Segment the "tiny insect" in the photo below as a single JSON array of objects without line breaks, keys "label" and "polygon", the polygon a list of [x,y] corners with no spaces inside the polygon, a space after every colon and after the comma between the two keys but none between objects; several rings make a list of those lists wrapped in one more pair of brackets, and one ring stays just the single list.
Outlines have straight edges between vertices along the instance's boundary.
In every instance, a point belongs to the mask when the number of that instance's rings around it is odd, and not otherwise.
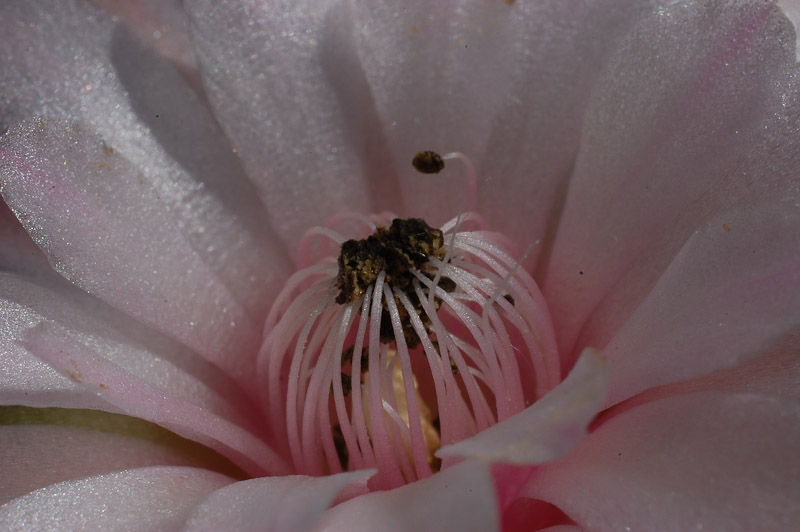
[{"label": "tiny insect", "polygon": [[421,173],[430,174],[435,173],[439,173],[445,166],[443,158],[437,153],[432,151],[427,150],[418,152],[413,158],[412,163],[415,169]]}]

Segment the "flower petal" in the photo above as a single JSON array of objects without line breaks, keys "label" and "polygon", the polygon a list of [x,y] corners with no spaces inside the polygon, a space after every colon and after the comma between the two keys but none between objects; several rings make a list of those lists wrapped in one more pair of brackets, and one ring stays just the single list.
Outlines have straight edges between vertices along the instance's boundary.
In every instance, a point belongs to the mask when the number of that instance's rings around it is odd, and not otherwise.
[{"label": "flower petal", "polygon": [[605,358],[598,352],[587,349],[569,375],[560,385],[524,411],[483,431],[477,435],[442,449],[436,455],[441,457],[460,456],[507,463],[538,464],[554,460],[570,452],[585,436],[588,425],[602,407],[606,394],[608,377]]},{"label": "flower petal", "polygon": [[0,403],[39,407],[88,408],[127,414],[151,421],[218,451],[253,474],[284,470],[271,464],[271,452],[264,442],[263,418],[234,382],[217,368],[183,346],[149,329],[82,292],[58,276],[54,282],[38,279],[42,286],[18,276],[0,273],[0,347],[4,355],[0,360]]},{"label": "flower petal", "polygon": [[[0,465],[5,479],[0,485],[0,505],[34,490],[62,481],[119,470],[156,465],[195,466],[207,466],[197,453],[199,446],[186,445],[186,441],[176,437],[171,441],[157,438],[151,426],[140,421],[120,416],[114,417],[116,432],[107,432],[105,426],[93,426],[93,420],[107,414],[96,414],[92,411],[67,411],[77,415],[69,417],[60,409],[55,409],[60,423],[76,421],[78,416],[91,417],[84,426],[42,424],[55,420],[44,417],[37,421],[34,416],[41,412],[51,413],[51,409],[26,409],[35,418],[24,424],[0,425]],[[11,419],[18,409],[0,409],[0,423],[16,423],[29,420]]]},{"label": "flower petal", "polygon": [[236,422],[236,417],[228,412],[224,416],[207,407],[193,395],[182,390],[173,390],[149,382],[99,354],[96,348],[72,337],[60,328],[43,322],[25,333],[21,343],[29,351],[98,396],[112,406],[114,410],[158,424],[182,436],[199,442],[219,452],[252,475],[275,474],[285,474],[289,471],[283,460],[260,438]]},{"label": "flower petal", "polygon": [[[0,121],[11,124],[33,115],[90,124],[87,129],[102,136],[104,145],[92,149],[102,156],[83,162],[91,170],[84,179],[101,179],[110,195],[102,198],[108,209],[126,210],[139,221],[150,213],[134,212],[144,193],[151,209],[160,212],[162,220],[193,250],[173,265],[183,271],[197,271],[198,261],[217,278],[213,284],[230,293],[243,313],[251,317],[259,330],[274,292],[287,273],[289,263],[279,242],[271,231],[262,204],[202,98],[187,86],[170,65],[133,35],[132,31],[81,1],[6,2],[0,8],[0,48],[6,70],[0,80]],[[149,283],[163,282],[164,271],[145,266],[162,252],[154,238],[144,247],[137,247],[139,269],[136,284],[130,278],[116,279],[117,284],[145,290]],[[232,353],[244,332],[231,335],[219,334],[217,344],[194,340],[189,343],[205,353]],[[241,329],[247,321],[223,316],[224,300],[197,299],[190,306],[227,324],[234,320]],[[187,342],[198,334],[180,312],[158,324]],[[123,297],[119,290],[97,295],[141,318],[147,312],[135,298]],[[80,146],[42,146],[37,155],[50,158],[62,155],[70,162],[81,159]],[[120,182],[127,176],[106,172],[104,154],[130,162],[127,182]],[[106,269],[113,263],[113,254],[96,258],[91,270],[108,280]],[[41,227],[40,238],[59,239],[63,236],[47,233],[52,227]],[[73,280],[87,283],[93,274],[79,271]],[[118,247],[126,246],[127,235],[119,235]],[[22,155],[32,148],[13,147]],[[13,206],[19,212],[27,209],[20,204]],[[164,299],[148,299],[151,306]]]},{"label": "flower petal", "polygon": [[611,362],[612,380],[606,407],[651,387],[687,379],[739,364],[758,355],[800,324],[800,218],[800,210],[790,202],[745,205],[704,225],[689,239],[648,295],[604,350]]},{"label": "flower petal", "polygon": [[524,493],[556,504],[581,526],[595,530],[649,530],[657,523],[658,530],[792,530],[800,527],[800,463],[796,452],[800,441],[800,406],[754,395],[717,392],[702,392],[671,397],[629,410],[601,426],[572,453],[560,462],[543,466],[534,473]]},{"label": "flower petal", "polygon": [[78,408],[109,409],[107,403],[54,369],[17,343],[21,339],[23,331],[41,321],[41,317],[35,312],[13,301],[6,290],[7,278],[0,278],[4,296],[0,302],[0,321],[2,328],[0,335],[0,349],[4,355],[0,359],[0,405],[22,405],[36,407],[57,406],[65,408]]},{"label": "flower petal", "polygon": [[264,532],[301,532],[310,530],[342,491],[353,490],[366,491],[366,480],[374,473],[368,470],[321,477],[290,476],[253,479],[232,484],[214,492],[195,509],[184,528],[184,532],[193,532],[227,530],[249,530],[258,524],[258,530]]},{"label": "flower petal", "polygon": [[795,32],[797,36],[796,47],[796,57],[799,62],[800,60],[800,1],[796,0],[778,0],[777,5],[782,9],[784,13],[792,22],[795,28]]},{"label": "flower petal", "polygon": [[163,202],[159,191],[148,184],[135,166],[82,126],[40,119],[14,126],[0,140],[0,183],[5,198],[58,271],[77,285],[153,327],[183,342],[245,383],[251,367],[260,342],[261,323],[237,295],[238,289],[253,282],[253,291],[264,293],[257,282],[242,279],[236,289],[228,281],[230,272],[221,275],[218,269],[231,260],[230,270],[246,275],[250,269],[247,262],[239,263],[235,254],[212,259],[208,250],[197,250],[195,241],[183,232],[185,221],[175,218],[171,207]]},{"label": "flower petal", "polygon": [[[728,2],[714,0],[675,4],[659,10],[658,14],[640,23],[620,47],[601,79],[588,109],[581,147],[545,280],[544,291],[549,302],[563,354],[574,358],[583,346],[575,345],[578,332],[591,312],[636,259],[647,262],[654,246],[672,229],[675,216],[735,171],[782,107],[785,85],[794,66],[794,37],[790,23],[772,3],[747,0]],[[696,228],[711,213],[704,211],[695,220]],[[662,264],[650,265],[656,278]],[[749,195],[741,183],[733,189]]]},{"label": "flower petal", "polygon": [[368,151],[376,135],[376,128],[362,127],[361,122],[369,122],[369,95],[358,81],[362,77],[357,64],[346,54],[351,40],[348,29],[328,20],[345,19],[346,8],[340,1],[287,0],[275,2],[244,0],[221,3],[210,0],[191,0],[186,5],[191,23],[190,29],[208,94],[216,113],[236,148],[248,175],[257,183],[275,228],[291,245],[310,227],[323,224],[331,217],[344,211],[367,212],[370,208],[370,186],[375,194],[386,193],[384,174],[366,175],[362,162],[370,159]]},{"label": "flower petal", "polygon": [[98,530],[136,532],[166,532],[179,529],[191,510],[210,492],[233,482],[230,478],[207,470],[183,467],[149,467],[118,472],[55,484],[11,501],[0,507],[0,528],[9,532],[35,530],[47,531],[70,530],[79,531]]},{"label": "flower petal", "polygon": [[404,531],[413,530],[417,532],[451,530],[485,532],[499,530],[499,518],[492,480],[487,465],[477,461],[466,461],[425,479],[392,490],[362,495],[334,507],[327,513],[317,531]]},{"label": "flower petal", "polygon": [[409,214],[424,217],[435,226],[468,208],[466,169],[457,161],[451,161],[439,176],[421,175],[410,164],[416,151],[463,152],[472,160],[480,177],[478,209],[492,224],[523,247],[543,237],[561,187],[574,162],[584,110],[596,74],[621,35],[650,4],[640,1],[563,2],[556,0],[529,2],[491,2],[410,0],[401,6],[389,1],[357,0],[351,14],[357,37],[357,52],[373,94],[376,109],[390,146],[393,161]]},{"label": "flower petal", "polygon": [[719,391],[738,393],[750,393],[784,402],[800,403],[800,389],[797,385],[800,380],[800,359],[797,355],[800,351],[800,334],[796,329],[777,342],[764,353],[741,364],[687,380],[650,388],[604,411],[597,422],[602,423],[607,419],[627,410],[649,402],[676,395],[698,392]]},{"label": "flower petal", "polygon": [[[800,321],[794,298],[791,261],[800,253],[800,219],[796,210],[800,197],[796,186],[798,141],[797,124],[800,117],[800,87],[795,83],[789,87],[786,102],[753,142],[745,159],[672,220],[664,234],[652,241],[592,312],[582,329],[577,345],[604,346],[616,369],[626,371],[625,366],[639,357],[630,357],[629,344],[643,341],[640,333],[656,339],[654,353],[650,339],[645,341],[648,356],[665,356],[676,363],[659,376],[657,368],[669,364],[665,358],[655,362],[650,378],[642,375],[625,383],[635,387],[627,392],[611,390],[610,400],[617,401],[636,391],[636,386],[663,384],[732,366],[760,353],[788,331],[796,329]],[[705,330],[714,331],[720,341],[701,356],[689,359],[688,352],[702,352],[691,346],[683,352],[685,344],[665,337],[670,334],[687,342],[699,334],[698,346],[708,341]],[[752,299],[747,296],[746,286],[760,275],[773,278],[774,284],[762,284],[763,291],[771,285],[776,295],[761,293]],[[767,315],[778,316],[764,328],[754,326]],[[733,288],[714,303],[716,291],[723,290],[726,284]],[[778,275],[777,264],[784,264],[787,269]],[[702,304],[687,303],[706,298]],[[707,285],[704,280],[714,276]]]},{"label": "flower petal", "polygon": [[196,64],[186,26],[186,22],[181,0],[148,0],[133,2],[122,0],[89,0],[95,5],[115,15],[121,17],[133,27],[139,37],[168,59],[191,81],[199,81]]},{"label": "flower petal", "polygon": [[253,407],[231,379],[189,349],[147,328],[78,289],[54,273],[50,276],[38,275],[32,278],[0,273],[0,349],[3,353],[0,361],[0,404],[16,404],[37,407],[48,407],[110,409],[109,405],[92,390],[87,390],[64,374],[60,374],[21,345],[28,331],[41,323],[51,324],[67,339],[77,340],[90,349],[96,349],[103,353],[103,358],[118,365],[144,381],[169,391],[170,395],[181,398],[210,411],[229,418],[245,426],[255,426],[257,417],[243,413],[253,411]]},{"label": "flower petal", "polygon": [[45,272],[51,269],[44,254],[36,245],[4,201],[0,197],[0,271],[7,272],[25,273],[31,275]]}]

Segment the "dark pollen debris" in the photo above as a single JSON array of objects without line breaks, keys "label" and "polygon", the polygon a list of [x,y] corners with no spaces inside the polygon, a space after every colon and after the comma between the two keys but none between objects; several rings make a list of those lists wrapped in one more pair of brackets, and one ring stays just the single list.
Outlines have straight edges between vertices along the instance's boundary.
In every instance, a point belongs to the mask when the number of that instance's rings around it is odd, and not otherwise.
[{"label": "dark pollen debris", "polygon": [[437,153],[432,151],[421,151],[416,154],[412,160],[412,164],[417,171],[427,174],[439,173],[445,166],[443,158]]},{"label": "dark pollen debris", "polygon": [[[443,261],[446,253],[442,230],[433,228],[420,218],[397,219],[393,220],[389,228],[379,226],[373,234],[362,240],[348,240],[342,244],[338,260],[339,268],[335,287],[340,289],[335,301],[341,305],[357,301],[377,279],[381,271],[386,271],[385,281],[390,287],[398,289],[407,295],[427,331],[430,327],[430,322],[413,288],[414,275],[411,270],[416,270],[432,279],[436,271],[429,263],[431,256]],[[404,306],[395,295],[396,302],[408,348],[415,348],[420,342]],[[396,340],[386,302],[384,300],[381,322],[381,341],[388,342]],[[450,279],[443,278],[439,286],[449,292],[455,287]]]}]

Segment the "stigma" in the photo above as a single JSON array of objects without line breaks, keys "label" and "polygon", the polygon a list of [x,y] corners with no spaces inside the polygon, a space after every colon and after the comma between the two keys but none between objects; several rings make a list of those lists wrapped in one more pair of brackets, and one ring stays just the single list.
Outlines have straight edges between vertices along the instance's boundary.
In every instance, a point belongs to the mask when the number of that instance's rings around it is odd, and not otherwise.
[{"label": "stigma", "polygon": [[[479,215],[466,213],[435,229],[419,218],[401,219],[389,214],[370,216],[343,216],[309,232],[299,246],[303,266],[289,280],[268,315],[259,362],[271,427],[281,427],[274,436],[275,444],[288,456],[299,474],[320,475],[367,468],[377,469],[370,488],[386,489],[424,478],[449,465],[434,456],[440,446],[463,440],[521,411],[558,383],[559,373],[554,338],[544,299],[533,279],[515,258],[505,237],[489,230]],[[336,229],[343,224],[360,232],[360,238],[347,238]]]}]

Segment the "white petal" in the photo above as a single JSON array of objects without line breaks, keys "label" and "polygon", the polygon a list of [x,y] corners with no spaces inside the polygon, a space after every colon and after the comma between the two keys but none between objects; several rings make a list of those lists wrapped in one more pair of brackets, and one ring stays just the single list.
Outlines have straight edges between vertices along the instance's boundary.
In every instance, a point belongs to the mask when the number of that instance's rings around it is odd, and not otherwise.
[{"label": "white petal", "polygon": [[136,469],[64,482],[38,490],[0,506],[0,528],[12,532],[73,530],[80,531],[168,532],[178,530],[192,509],[210,492],[233,482],[230,478],[207,470],[182,467],[153,467]]},{"label": "white petal", "polygon": [[26,332],[21,342],[23,347],[110,404],[113,410],[156,423],[182,436],[199,442],[218,451],[252,475],[275,474],[286,474],[289,468],[280,457],[258,436],[237,422],[241,416],[219,414],[205,404],[201,400],[203,395],[210,395],[201,385],[198,393],[185,398],[179,389],[174,391],[152,384],[134,373],[102,356],[98,349],[66,334],[60,327],[41,322],[33,329]]},{"label": "white petal", "polygon": [[428,478],[389,491],[377,492],[357,497],[334,507],[327,513],[317,531],[335,531],[350,532],[379,530],[389,532],[395,531],[438,532],[449,530],[488,532],[499,530],[499,518],[492,480],[486,465],[476,461],[468,461],[454,466]]},{"label": "white petal", "polygon": [[[122,183],[107,183],[119,188],[122,203],[141,200],[135,183],[158,199],[159,208],[194,251],[194,257],[202,261],[260,327],[272,296],[287,272],[288,265],[282,248],[271,231],[262,204],[202,98],[195,93],[163,58],[140,42],[125,25],[116,23],[93,7],[76,0],[45,0],[41,2],[7,2],[0,7],[0,53],[4,58],[5,73],[0,79],[0,121],[11,124],[32,115],[70,119],[91,125],[88,129],[100,135],[108,148],[129,161],[140,175],[125,188]],[[55,157],[59,148],[51,146],[47,155]],[[140,255],[161,251],[138,248]],[[136,195],[124,199],[124,189]],[[184,270],[194,269],[194,264],[184,263]],[[208,312],[221,311],[223,304],[214,309],[206,308]],[[180,325],[187,335],[187,321]]]},{"label": "white petal", "polygon": [[[743,0],[728,2],[714,0],[672,4],[637,26],[615,54],[598,85],[588,109],[581,146],[543,288],[551,308],[559,340],[568,367],[583,347],[575,345],[579,331],[603,297],[608,295],[628,269],[642,263],[648,266],[647,275],[638,275],[632,282],[653,283],[665,266],[660,251],[676,252],[674,238],[680,231],[684,238],[720,210],[713,197],[729,198],[735,193],[742,200],[764,197],[765,188],[748,186],[754,180],[747,175],[737,179],[741,165],[781,120],[787,98],[785,87],[794,66],[792,26],[772,3]],[[762,167],[754,181],[773,180]],[[691,219],[680,219],[688,211]],[[781,149],[771,144],[767,150]],[[695,208],[698,201],[706,208]]]},{"label": "white petal", "polygon": [[523,495],[540,498],[557,505],[581,526],[591,530],[656,530],[667,531],[706,530],[744,531],[759,530],[794,530],[800,527],[800,463],[797,452],[800,441],[800,408],[797,403],[786,403],[753,395],[716,392],[703,392],[667,398],[634,408],[605,423],[564,460],[543,466],[534,473]]},{"label": "white petal", "polygon": [[194,510],[183,531],[192,532],[228,530],[232,531],[253,529],[256,523],[260,532],[303,532],[311,530],[326,510],[343,491],[353,490],[366,491],[366,481],[374,472],[361,471],[321,477],[292,476],[261,478],[235,483],[214,492]]},{"label": "white petal", "polygon": [[800,22],[800,1],[796,0],[778,0],[777,5],[783,9],[785,15],[792,21],[795,28],[795,32],[797,36],[796,47],[796,56],[798,61],[800,61],[800,31],[798,31],[798,25]]},{"label": "white petal", "polygon": [[44,322],[52,324],[64,338],[77,339],[86,346],[101,351],[105,359],[119,365],[139,378],[169,391],[174,395],[247,424],[241,412],[247,410],[249,403],[231,380],[224,377],[217,368],[203,361],[201,357],[182,346],[150,330],[64,282],[39,279],[35,281],[16,275],[0,274],[0,342],[4,355],[0,360],[0,401],[4,404],[24,404],[30,406],[53,406],[79,408],[98,408],[105,405],[94,392],[82,391],[75,381],[59,374],[20,345],[27,331]]},{"label": "white petal", "polygon": [[157,423],[177,433],[215,449],[252,474],[284,471],[263,440],[265,436],[262,417],[232,380],[192,351],[144,327],[65,282],[41,286],[17,276],[0,273],[0,346],[5,354],[0,359],[0,403],[41,407],[88,408],[128,414]]},{"label": "white petal", "polygon": [[123,0],[89,0],[95,5],[125,19],[135,30],[138,36],[153,47],[161,54],[167,58],[191,81],[199,81],[197,69],[186,26],[186,22],[181,0],[140,0],[136,2],[130,2]]},{"label": "white petal", "polygon": [[[82,127],[52,120],[34,120],[15,126],[0,139],[0,183],[5,198],[58,271],[78,286],[157,329],[185,343],[244,383],[254,386],[248,379],[260,339],[261,323],[251,305],[244,304],[237,292],[252,284],[253,294],[264,293],[263,277],[232,280],[237,275],[248,275],[251,271],[247,261],[240,263],[236,252],[225,246],[220,250],[197,248],[197,242],[186,231],[186,221],[174,216],[173,208],[163,201],[161,195],[124,156],[108,147],[103,140]],[[263,269],[269,273],[270,265],[265,262]],[[269,301],[258,301],[260,308]]]},{"label": "white petal", "polygon": [[686,243],[651,291],[604,350],[611,363],[612,379],[606,405],[611,405],[651,387],[687,379],[739,364],[758,355],[800,324],[800,220],[800,209],[787,202],[745,205],[704,225]]},{"label": "white petal", "polygon": [[[558,194],[574,163],[585,106],[596,76],[615,44],[642,12],[649,8],[649,2],[618,0],[583,2],[542,1],[530,2],[474,2],[466,0],[404,0],[402,8],[392,1],[356,0],[349,16],[357,36],[357,53],[372,92],[375,107],[390,146],[392,167],[398,176],[408,215],[423,216],[435,226],[468,208],[466,169],[457,161],[450,161],[439,175],[420,175],[410,165],[416,151],[463,152],[474,162],[479,179],[479,211],[497,228],[513,238],[524,252],[526,245],[544,237]],[[532,259],[540,250],[533,248]]]},{"label": "white petal", "polygon": [[477,458],[497,462],[525,464],[539,464],[554,460],[570,452],[585,436],[589,424],[603,405],[608,385],[608,371],[605,358],[598,352],[587,349],[564,381],[552,391],[522,412],[485,430],[477,435],[442,449],[436,455],[443,457],[456,456]]},{"label": "white petal", "polygon": [[26,273],[31,275],[51,271],[50,267],[45,256],[32,240],[9,208],[0,197],[0,271],[9,272]]},{"label": "white petal", "polygon": [[258,185],[274,227],[291,244],[310,227],[324,223],[331,217],[344,211],[369,211],[370,205],[369,190],[381,196],[387,175],[368,175],[362,164],[370,156],[367,151],[377,132],[370,124],[369,94],[365,90],[358,64],[346,54],[351,40],[348,27],[337,24],[347,13],[343,3],[335,0],[262,2],[254,0],[237,0],[224,3],[208,0],[187,1],[191,33],[207,92],[217,114],[238,152],[248,174]]},{"label": "white petal", "polygon": [[[207,450],[202,458],[197,453],[200,445],[186,445],[186,441],[173,436],[173,440],[156,439],[155,428],[148,424],[120,416],[111,416],[115,423],[108,426],[94,425],[103,415],[93,415],[88,411],[78,411],[70,420],[58,409],[62,416],[58,422],[76,422],[80,415],[94,418],[83,425],[12,424],[0,426],[0,466],[3,472],[3,481],[0,485],[0,504],[35,490],[58,482],[125,469],[157,465],[194,466],[204,466],[203,459],[210,458]],[[0,413],[3,423],[18,422],[7,419],[14,414],[2,409]],[[37,423],[45,423],[53,419],[43,419]],[[33,409],[34,416],[39,410]],[[106,432],[109,428],[116,432]]]}]

